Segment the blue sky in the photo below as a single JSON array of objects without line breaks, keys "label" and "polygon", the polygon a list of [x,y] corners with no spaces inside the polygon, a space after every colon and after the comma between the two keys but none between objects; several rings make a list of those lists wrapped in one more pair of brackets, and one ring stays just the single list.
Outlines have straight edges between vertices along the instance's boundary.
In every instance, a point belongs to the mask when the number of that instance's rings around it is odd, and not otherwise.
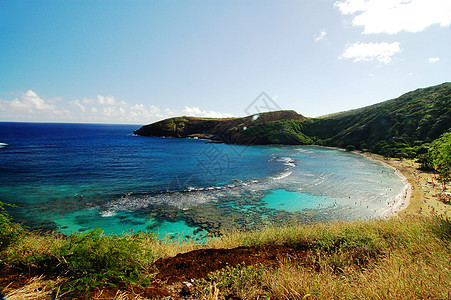
[{"label": "blue sky", "polygon": [[264,91],[281,109],[293,109],[306,116],[313,117],[364,106],[391,99],[411,90],[451,81],[451,0],[295,0],[167,1],[70,1],[46,1],[0,0],[0,121],[118,123],[145,124],[172,116],[185,115],[214,117],[245,116],[247,107]]}]

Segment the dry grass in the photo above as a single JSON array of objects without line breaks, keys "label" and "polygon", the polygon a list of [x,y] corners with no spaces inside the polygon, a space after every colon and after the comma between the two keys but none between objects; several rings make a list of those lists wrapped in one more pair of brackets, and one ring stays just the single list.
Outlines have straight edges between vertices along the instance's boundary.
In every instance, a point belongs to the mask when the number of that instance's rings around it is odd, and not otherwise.
[{"label": "dry grass", "polygon": [[[343,269],[338,273],[332,268],[333,262],[327,259],[321,262],[321,271],[316,271],[301,267],[293,263],[284,263],[275,270],[265,272],[262,284],[268,286],[269,294],[272,299],[299,299],[305,297],[312,299],[449,299],[451,290],[450,272],[449,267],[451,262],[448,255],[434,256],[426,252],[416,256],[406,255],[406,251],[397,250],[387,257],[373,264],[369,268],[363,269],[355,268],[351,266]],[[422,249],[426,251],[437,249]]]},{"label": "dry grass", "polygon": [[[283,245],[301,245],[310,251],[310,256],[302,262],[294,260],[285,260],[280,262],[277,267],[241,267],[224,270],[205,281],[196,283],[196,298],[221,299],[232,296],[248,299],[440,299],[451,299],[451,222],[447,219],[436,217],[422,217],[406,216],[388,219],[309,225],[284,226],[279,228],[269,227],[255,232],[230,232],[219,238],[210,239],[203,245],[187,240],[158,240],[147,234],[137,240],[133,235],[128,235],[123,238],[139,243],[139,248],[144,248],[152,253],[151,258],[144,258],[140,263],[144,268],[151,269],[153,262],[162,257],[167,257],[201,248],[232,248],[240,246],[255,246],[272,244]],[[32,264],[33,254],[44,255],[49,252],[54,253],[63,244],[64,238],[56,235],[44,235],[31,234],[2,252],[13,263],[18,260]],[[14,291],[6,289],[8,299],[54,299],[63,280],[59,279],[52,280],[36,277],[23,287]],[[119,290],[113,299],[143,299],[138,295]],[[98,299],[102,299],[102,293],[98,293]]]},{"label": "dry grass", "polygon": [[50,299],[56,299],[54,294],[58,287],[64,280],[60,278],[54,279],[46,279],[42,276],[38,276],[30,279],[27,284],[22,287],[18,289],[11,290],[7,287],[4,291],[6,294],[6,299],[11,300],[32,300],[39,299],[43,300]]},{"label": "dry grass", "polygon": [[[20,288],[12,290],[12,289],[5,288],[6,295],[6,299],[11,300],[52,300],[64,297],[64,293],[60,293],[59,287],[65,280],[61,278],[53,279],[46,279],[42,276],[38,276],[30,279],[27,284]],[[118,290],[113,297],[104,295],[101,290],[97,295],[93,296],[93,299],[100,300],[145,300],[141,296],[125,291]]]},{"label": "dry grass", "polygon": [[[227,284],[225,288],[217,289],[234,271],[218,276],[212,276],[208,283],[213,289],[215,295],[212,299],[223,299],[227,296],[233,295],[245,299],[416,299],[451,299],[451,233],[449,220],[431,217],[404,217],[389,219],[346,223],[322,224],[311,226],[300,225],[295,227],[275,228],[268,228],[259,232],[249,233],[233,233],[222,242],[224,246],[241,244],[258,245],[267,243],[290,244],[299,243],[307,245],[316,250],[310,259],[312,263],[282,260],[276,268],[264,268],[258,281],[244,286]],[[240,280],[251,282],[245,278]]]}]

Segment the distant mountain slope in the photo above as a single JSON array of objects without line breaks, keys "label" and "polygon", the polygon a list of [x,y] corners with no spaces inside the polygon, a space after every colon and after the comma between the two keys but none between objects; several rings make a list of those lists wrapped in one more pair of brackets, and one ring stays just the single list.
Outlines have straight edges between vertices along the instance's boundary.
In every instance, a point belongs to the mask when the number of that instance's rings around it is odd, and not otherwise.
[{"label": "distant mountain slope", "polygon": [[435,86],[416,90],[405,94],[397,98],[359,109],[335,114],[323,118],[311,119],[305,133],[314,139],[316,143],[341,147],[352,145],[359,149],[368,149],[373,152],[393,156],[414,156],[413,152],[417,151],[424,144],[432,141],[451,128],[451,82]]},{"label": "distant mountain slope", "polygon": [[368,149],[373,152],[391,156],[404,157],[412,157],[424,150],[424,145],[436,139],[443,133],[451,130],[451,83],[445,83],[435,86],[416,90],[405,94],[397,98],[370,106],[317,118],[307,118],[291,110],[270,112],[239,118],[215,119],[187,117],[172,118],[144,126],[134,132],[139,135],[150,136],[195,137],[211,139],[227,143],[246,144],[314,144],[347,148]]}]

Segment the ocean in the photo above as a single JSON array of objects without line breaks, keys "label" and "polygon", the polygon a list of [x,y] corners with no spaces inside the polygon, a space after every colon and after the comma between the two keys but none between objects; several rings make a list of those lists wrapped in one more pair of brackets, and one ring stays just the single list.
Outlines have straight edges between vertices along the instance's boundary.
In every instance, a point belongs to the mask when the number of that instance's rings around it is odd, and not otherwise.
[{"label": "ocean", "polygon": [[338,150],[311,146],[250,146],[222,144],[200,139],[183,139],[135,136],[133,132],[138,125],[13,123],[0,123],[0,201],[16,205],[6,208],[15,221],[21,222],[33,229],[55,230],[65,235],[101,227],[106,234],[146,231],[153,232],[161,238],[190,238],[199,240],[231,230],[249,230],[272,224],[305,223],[336,220],[349,220],[384,217],[393,213],[393,208],[402,201],[405,184],[395,170],[356,154]]}]

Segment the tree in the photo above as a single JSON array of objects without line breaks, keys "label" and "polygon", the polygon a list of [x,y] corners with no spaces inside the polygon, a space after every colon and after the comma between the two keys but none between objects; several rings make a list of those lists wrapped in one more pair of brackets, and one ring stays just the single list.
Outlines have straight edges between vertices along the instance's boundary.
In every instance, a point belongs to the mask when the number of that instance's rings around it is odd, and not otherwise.
[{"label": "tree", "polygon": [[430,147],[429,151],[429,155],[433,165],[434,169],[439,172],[441,181],[445,190],[446,183],[451,180],[451,132],[442,134],[438,139],[433,141]]}]

